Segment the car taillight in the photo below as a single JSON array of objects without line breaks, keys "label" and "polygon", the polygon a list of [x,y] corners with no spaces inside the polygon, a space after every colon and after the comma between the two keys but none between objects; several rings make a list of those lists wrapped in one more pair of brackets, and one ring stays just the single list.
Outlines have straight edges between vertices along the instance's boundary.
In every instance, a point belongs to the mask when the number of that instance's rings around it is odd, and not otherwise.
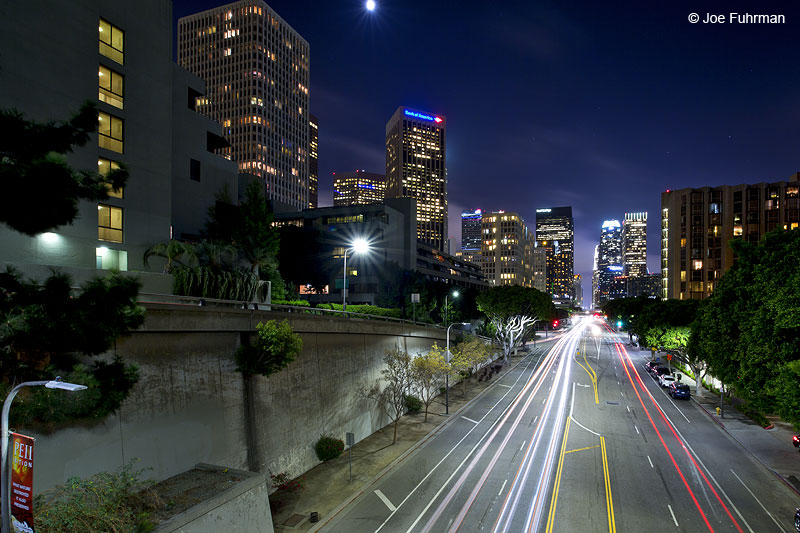
[{"label": "car taillight", "polygon": [[798,443],[796,442],[800,442],[800,436],[796,435],[794,436],[793,437],[793,442]]}]

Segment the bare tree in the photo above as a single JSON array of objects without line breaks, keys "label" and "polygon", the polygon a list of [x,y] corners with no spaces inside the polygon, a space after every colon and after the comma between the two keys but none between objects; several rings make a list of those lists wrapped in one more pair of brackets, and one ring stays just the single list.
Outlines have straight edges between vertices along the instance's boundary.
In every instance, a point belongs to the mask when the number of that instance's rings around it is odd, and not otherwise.
[{"label": "bare tree", "polygon": [[[412,358],[408,353],[395,347],[391,349],[387,349],[383,359],[385,367],[381,372],[381,379],[368,389],[362,389],[362,395],[369,399],[374,400],[392,421],[394,425],[394,432],[392,444],[396,443],[399,421],[406,409],[406,398],[412,388]],[[383,381],[384,387],[380,388]]]}]

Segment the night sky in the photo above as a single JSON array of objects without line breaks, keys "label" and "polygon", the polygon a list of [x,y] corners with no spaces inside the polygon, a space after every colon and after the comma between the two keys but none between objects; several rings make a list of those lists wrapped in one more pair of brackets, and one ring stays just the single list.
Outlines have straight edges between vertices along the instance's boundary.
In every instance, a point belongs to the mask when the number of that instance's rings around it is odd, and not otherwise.
[{"label": "night sky", "polygon": [[[648,211],[648,268],[659,272],[660,192],[669,189],[782,180],[800,169],[800,4],[793,2],[663,2],[647,7],[642,2],[507,2],[378,0],[377,10],[368,14],[362,1],[275,0],[266,2],[311,44],[311,110],[320,120],[320,206],[332,205],[332,172],[358,170],[385,173],[384,125],[400,104],[448,117],[447,155],[450,235],[460,247],[460,211],[466,209],[517,211],[533,229],[536,208],[572,205],[575,222],[575,271],[584,277],[584,302],[590,302],[592,257],[603,219],[622,219],[626,211]],[[785,24],[689,23],[688,16],[733,13],[785,15]],[[174,1],[174,18],[222,5],[224,1]]]}]

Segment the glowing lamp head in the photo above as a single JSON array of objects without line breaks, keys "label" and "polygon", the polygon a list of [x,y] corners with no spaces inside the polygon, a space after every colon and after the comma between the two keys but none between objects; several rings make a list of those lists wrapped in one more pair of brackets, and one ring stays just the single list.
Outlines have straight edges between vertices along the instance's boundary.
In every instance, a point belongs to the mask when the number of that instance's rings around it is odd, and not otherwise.
[{"label": "glowing lamp head", "polygon": [[375,10],[376,6],[376,2],[373,0],[367,0],[366,5],[366,9],[371,12]]},{"label": "glowing lamp head", "polygon": [[355,254],[361,254],[369,250],[369,246],[368,242],[364,239],[359,238],[352,242],[352,248]]}]

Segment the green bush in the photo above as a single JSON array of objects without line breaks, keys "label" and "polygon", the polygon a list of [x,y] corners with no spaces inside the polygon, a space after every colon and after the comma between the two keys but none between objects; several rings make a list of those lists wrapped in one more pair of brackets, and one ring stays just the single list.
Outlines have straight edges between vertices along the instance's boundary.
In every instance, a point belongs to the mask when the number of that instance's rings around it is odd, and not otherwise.
[{"label": "green bush", "polygon": [[408,413],[413,414],[419,413],[423,409],[423,404],[421,400],[417,397],[412,395],[405,395],[405,403]]},{"label": "green bush", "polygon": [[[347,305],[347,311],[349,312],[394,318],[401,318],[401,310],[396,308],[384,308],[372,305],[352,304]],[[342,311],[342,304],[328,303],[326,304],[318,304],[316,308]]]},{"label": "green bush", "polygon": [[161,507],[162,503],[155,492],[150,489],[150,482],[140,480],[143,470],[133,471],[134,460],[126,464],[119,473],[102,472],[89,478],[71,477],[65,485],[57,487],[52,493],[35,497],[35,530],[42,533],[72,531],[105,531],[148,532],[153,530],[155,524],[150,520],[150,513]]},{"label": "green bush", "polygon": [[301,336],[293,332],[291,326],[287,320],[280,321],[270,320],[256,325],[256,335],[253,345],[243,345],[233,354],[237,365],[237,370],[247,375],[261,375],[266,377],[281,370],[294,360],[301,351],[303,345]]},{"label": "green bush", "polygon": [[344,442],[341,440],[333,437],[322,435],[315,445],[315,449],[318,459],[324,462],[338,457],[344,451]]},{"label": "green bush", "polygon": [[287,305],[305,307],[310,307],[310,303],[306,300],[281,300],[273,299],[271,303],[278,305]]},{"label": "green bush", "polygon": [[179,266],[173,268],[172,272],[174,281],[173,290],[175,295],[211,298],[216,299],[239,301],[251,301],[256,295],[260,282],[257,276],[248,270],[242,269],[231,271],[217,271],[210,267],[204,266],[191,268]]}]

